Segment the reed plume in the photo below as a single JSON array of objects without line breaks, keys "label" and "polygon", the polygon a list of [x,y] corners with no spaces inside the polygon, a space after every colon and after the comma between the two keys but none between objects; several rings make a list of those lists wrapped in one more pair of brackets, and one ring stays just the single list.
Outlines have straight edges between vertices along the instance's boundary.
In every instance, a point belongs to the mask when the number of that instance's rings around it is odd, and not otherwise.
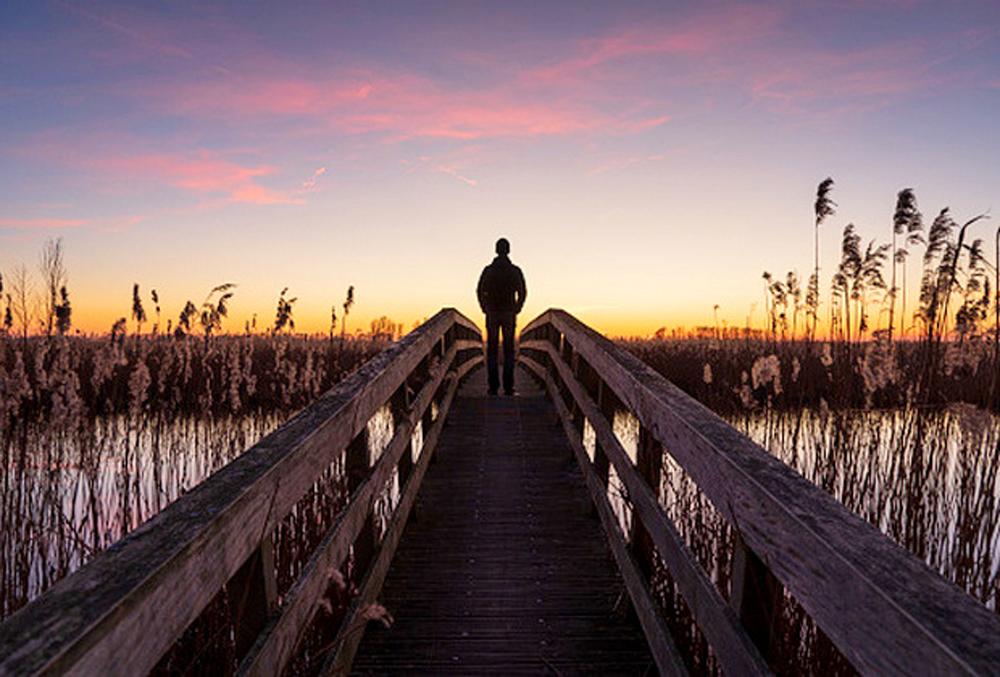
[{"label": "reed plume", "polygon": [[836,203],[829,197],[834,183],[833,179],[828,177],[819,183],[814,204],[814,269],[809,281],[807,291],[807,308],[812,320],[812,325],[810,333],[810,340],[814,340],[817,326],[820,296],[819,251],[819,227],[825,219],[835,213]]}]

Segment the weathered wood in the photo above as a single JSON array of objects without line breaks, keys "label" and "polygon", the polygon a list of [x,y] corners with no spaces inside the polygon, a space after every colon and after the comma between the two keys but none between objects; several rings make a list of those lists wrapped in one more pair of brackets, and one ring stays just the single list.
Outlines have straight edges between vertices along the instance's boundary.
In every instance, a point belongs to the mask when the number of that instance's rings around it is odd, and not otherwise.
[{"label": "weathered wood", "polygon": [[738,531],[734,531],[734,547],[731,604],[751,638],[764,656],[770,657],[773,652],[777,617],[781,610],[783,598],[781,585],[768,568],[746,545]]},{"label": "weathered wood", "polygon": [[[747,544],[787,588],[848,659],[861,671],[881,673],[991,673],[1000,665],[1000,618],[747,438],[633,356],[563,311],[550,310],[528,325],[523,333],[533,339],[536,330],[549,323],[571,343],[671,454],[729,522],[740,531]],[[529,340],[521,346],[542,347]]]},{"label": "weathered wood", "polygon": [[488,396],[485,375],[481,370],[467,378],[453,404],[416,503],[419,518],[409,522],[384,585],[381,601],[396,619],[389,630],[370,622],[352,669],[357,674],[636,674],[657,674],[642,631],[632,616],[614,612],[623,583],[612,562],[599,523],[588,515],[589,495],[561,427],[554,426],[556,411],[534,381],[519,367],[516,397]]},{"label": "weathered wood", "polygon": [[84,674],[107,674],[110,669],[125,674],[146,673],[259,545],[262,534],[268,534],[360,431],[377,408],[387,401],[404,379],[449,330],[457,327],[474,334],[476,326],[453,309],[446,309],[362,367],[288,422],[173,504],[6,621],[0,628],[0,673],[19,674],[78,671]]},{"label": "weathered wood", "polygon": [[352,602],[339,631],[334,648],[321,670],[322,674],[346,674],[349,670],[358,646],[362,639],[367,621],[363,614],[365,608],[375,602],[381,590],[384,579],[405,527],[445,421],[457,388],[458,380],[453,378],[442,401],[440,415],[427,436],[422,454],[403,490],[400,500],[374,562],[361,583],[359,593]]},{"label": "weathered wood", "polygon": [[[645,428],[640,426],[637,444],[637,457],[636,466],[644,485],[648,487],[657,495],[660,485],[663,453],[661,445],[651,436]],[[640,515],[638,519],[633,519],[631,539],[632,549],[638,565],[648,581],[655,571],[656,547]]]},{"label": "weathered wood", "polygon": [[277,591],[272,537],[268,535],[263,538],[260,545],[227,585],[231,604],[234,610],[235,648],[237,657],[244,656],[253,644],[257,635],[264,627],[277,604]]},{"label": "weathered wood", "polygon": [[606,486],[594,469],[580,439],[575,432],[569,412],[550,374],[529,358],[522,358],[522,362],[543,379],[562,423],[571,447],[585,479],[593,505],[598,513],[604,532],[623,578],[634,608],[645,633],[661,675],[687,674],[686,668],[648,586],[629,550],[607,497]]},{"label": "weathered wood", "polygon": [[397,424],[393,437],[371,472],[364,477],[308,562],[294,585],[285,597],[279,614],[259,636],[255,645],[240,667],[240,673],[246,675],[272,675],[281,673],[292,657],[294,652],[317,609],[321,598],[329,583],[329,571],[340,568],[352,545],[370,522],[371,509],[374,499],[384,486],[403,453],[407,451],[412,430],[429,407],[432,399],[445,378],[456,353],[454,345],[442,362],[432,370],[432,375],[416,397],[408,416]]},{"label": "weathered wood", "polygon": [[731,607],[727,604],[659,504],[658,497],[645,482],[621,445],[606,417],[582,386],[574,378],[568,367],[549,344],[545,349],[549,351],[557,371],[593,428],[599,444],[627,490],[634,511],[633,518],[643,523],[696,620],[723,666],[731,674],[765,674],[770,671],[766,662],[745,630]]},{"label": "weathered wood", "polygon": [[[348,445],[345,454],[345,471],[347,482],[348,494],[354,494],[369,475],[369,442],[367,429],[363,429]],[[372,512],[372,504],[370,500],[367,506],[360,506],[364,513],[361,526],[353,541],[351,549],[352,561],[352,572],[363,572],[367,570],[376,546],[374,519]]]}]

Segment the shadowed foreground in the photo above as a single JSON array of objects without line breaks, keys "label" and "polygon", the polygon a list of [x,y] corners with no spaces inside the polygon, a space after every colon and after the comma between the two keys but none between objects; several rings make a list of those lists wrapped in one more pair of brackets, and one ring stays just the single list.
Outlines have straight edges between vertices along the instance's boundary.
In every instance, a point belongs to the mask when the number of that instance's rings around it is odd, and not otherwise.
[{"label": "shadowed foreground", "polygon": [[[352,669],[358,674],[410,673],[501,674],[636,674],[656,671],[641,630],[628,613],[616,612],[616,601],[625,592],[599,524],[591,509],[584,483],[550,403],[523,371],[519,371],[517,397],[487,396],[483,370],[471,375],[456,399],[418,499],[415,519],[407,527],[383,589],[382,601],[397,620],[389,631],[370,623]],[[628,608],[626,595],[618,606]]]}]

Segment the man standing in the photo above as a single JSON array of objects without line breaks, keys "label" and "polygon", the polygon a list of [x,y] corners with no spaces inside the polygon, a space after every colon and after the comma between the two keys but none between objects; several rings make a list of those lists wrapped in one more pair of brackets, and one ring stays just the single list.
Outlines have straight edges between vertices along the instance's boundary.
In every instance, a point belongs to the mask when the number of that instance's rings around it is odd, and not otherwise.
[{"label": "man standing", "polygon": [[498,337],[502,328],[504,356],[503,383],[505,394],[512,395],[514,391],[514,348],[516,316],[522,309],[526,296],[526,284],[520,268],[513,264],[508,257],[510,249],[509,241],[502,237],[496,243],[496,258],[482,272],[477,289],[478,302],[486,316],[488,385],[490,394],[496,394],[499,387],[498,360]]}]

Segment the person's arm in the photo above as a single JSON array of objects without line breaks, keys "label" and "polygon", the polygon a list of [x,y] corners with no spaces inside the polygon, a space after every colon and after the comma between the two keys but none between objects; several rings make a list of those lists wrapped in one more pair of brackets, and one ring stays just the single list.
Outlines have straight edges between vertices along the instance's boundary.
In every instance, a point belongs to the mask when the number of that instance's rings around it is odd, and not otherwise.
[{"label": "person's arm", "polygon": [[516,287],[517,297],[516,301],[517,305],[516,307],[519,314],[525,302],[527,293],[525,280],[522,272],[519,267],[517,270],[517,289]]},{"label": "person's arm", "polygon": [[482,311],[484,314],[488,311],[486,309],[487,303],[486,280],[488,268],[481,273],[477,287],[477,298]]}]

